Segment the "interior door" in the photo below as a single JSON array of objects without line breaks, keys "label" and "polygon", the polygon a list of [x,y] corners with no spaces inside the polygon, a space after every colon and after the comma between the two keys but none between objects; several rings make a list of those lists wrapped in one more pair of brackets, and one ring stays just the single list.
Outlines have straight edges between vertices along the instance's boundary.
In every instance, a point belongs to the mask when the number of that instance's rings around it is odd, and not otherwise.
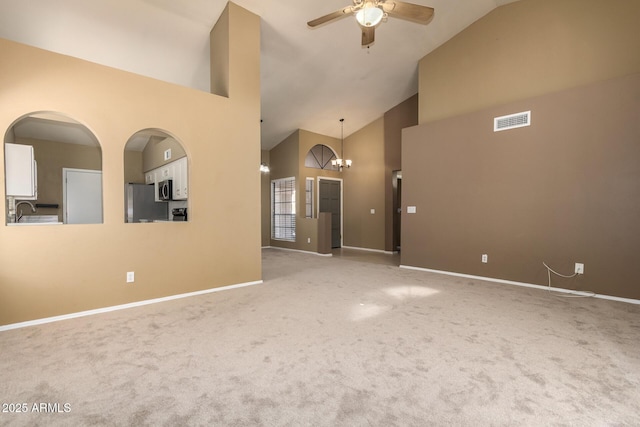
[{"label": "interior door", "polygon": [[64,168],[63,171],[63,197],[64,223],[73,224],[80,224],[103,223],[102,193],[102,172],[93,170],[69,169]]},{"label": "interior door", "polygon": [[341,182],[333,180],[320,179],[319,184],[319,212],[331,212],[332,248],[341,248]]}]

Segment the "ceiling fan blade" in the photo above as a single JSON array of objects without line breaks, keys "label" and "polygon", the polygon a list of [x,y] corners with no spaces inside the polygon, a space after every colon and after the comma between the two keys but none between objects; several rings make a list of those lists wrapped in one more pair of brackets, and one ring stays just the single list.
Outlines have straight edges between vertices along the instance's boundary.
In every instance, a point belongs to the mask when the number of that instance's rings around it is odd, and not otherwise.
[{"label": "ceiling fan blade", "polygon": [[353,11],[353,7],[351,6],[339,10],[328,14],[308,22],[306,23],[310,27],[315,27],[329,22],[343,17],[349,14]]},{"label": "ceiling fan blade", "polygon": [[375,41],[375,27],[365,27],[361,26],[362,34],[362,46],[367,46],[371,44]]},{"label": "ceiling fan blade", "polygon": [[418,5],[396,0],[390,0],[382,3],[383,9],[389,16],[400,18],[423,24],[428,24],[434,16],[434,9],[430,7]]}]

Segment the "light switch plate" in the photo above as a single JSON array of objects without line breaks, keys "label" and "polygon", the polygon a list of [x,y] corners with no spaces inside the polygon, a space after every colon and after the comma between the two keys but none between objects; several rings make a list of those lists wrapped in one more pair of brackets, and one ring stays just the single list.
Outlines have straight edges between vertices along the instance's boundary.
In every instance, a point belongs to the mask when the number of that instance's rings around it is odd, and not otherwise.
[{"label": "light switch plate", "polygon": [[171,159],[171,149],[168,149],[164,151],[164,160],[166,161]]},{"label": "light switch plate", "polygon": [[418,211],[417,210],[416,206],[408,206],[407,209],[407,213],[410,214],[414,214]]},{"label": "light switch plate", "polygon": [[373,214],[375,214],[375,209],[370,209],[370,213]]}]

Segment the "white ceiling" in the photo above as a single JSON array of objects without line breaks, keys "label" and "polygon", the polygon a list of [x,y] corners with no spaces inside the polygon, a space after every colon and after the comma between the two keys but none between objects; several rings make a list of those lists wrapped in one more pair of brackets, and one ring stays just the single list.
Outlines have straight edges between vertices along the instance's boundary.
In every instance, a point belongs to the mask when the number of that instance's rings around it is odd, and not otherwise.
[{"label": "white ceiling", "polygon": [[81,124],[61,115],[43,113],[45,114],[34,114],[23,118],[13,126],[14,135],[18,138],[36,139],[40,140],[71,143],[74,144],[99,146],[99,143],[91,131]]},{"label": "white ceiling", "polygon": [[[376,29],[376,42],[368,49],[360,46],[360,30],[352,16],[314,29],[307,28],[306,22],[349,5],[351,0],[234,0],[238,4],[261,17],[261,68],[262,148],[270,149],[299,128],[335,137],[340,137],[340,118],[344,118],[345,137],[380,117],[388,110],[417,92],[417,64],[422,57],[495,8],[515,0],[411,0],[412,3],[434,7],[435,18],[426,26],[403,20],[391,18]],[[209,92],[209,33],[226,5],[226,0],[0,0],[0,37]]]}]

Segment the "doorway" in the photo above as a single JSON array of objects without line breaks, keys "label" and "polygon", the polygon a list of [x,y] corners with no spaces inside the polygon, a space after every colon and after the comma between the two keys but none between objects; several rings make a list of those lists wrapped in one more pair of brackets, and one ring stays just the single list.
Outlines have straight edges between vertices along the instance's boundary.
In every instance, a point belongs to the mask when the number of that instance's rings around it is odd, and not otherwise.
[{"label": "doorway", "polygon": [[95,170],[88,170],[63,168],[63,222],[66,224],[94,224],[103,222],[102,195],[102,172]]},{"label": "doorway", "polygon": [[342,241],[342,214],[341,216],[342,205],[341,201],[342,197],[342,180],[319,178],[319,212],[327,212],[331,213],[331,240],[332,248],[340,248]]},{"label": "doorway", "polygon": [[393,251],[400,251],[401,247],[401,223],[402,201],[402,170],[396,170],[392,174],[393,220],[393,234],[392,238],[393,244]]}]

